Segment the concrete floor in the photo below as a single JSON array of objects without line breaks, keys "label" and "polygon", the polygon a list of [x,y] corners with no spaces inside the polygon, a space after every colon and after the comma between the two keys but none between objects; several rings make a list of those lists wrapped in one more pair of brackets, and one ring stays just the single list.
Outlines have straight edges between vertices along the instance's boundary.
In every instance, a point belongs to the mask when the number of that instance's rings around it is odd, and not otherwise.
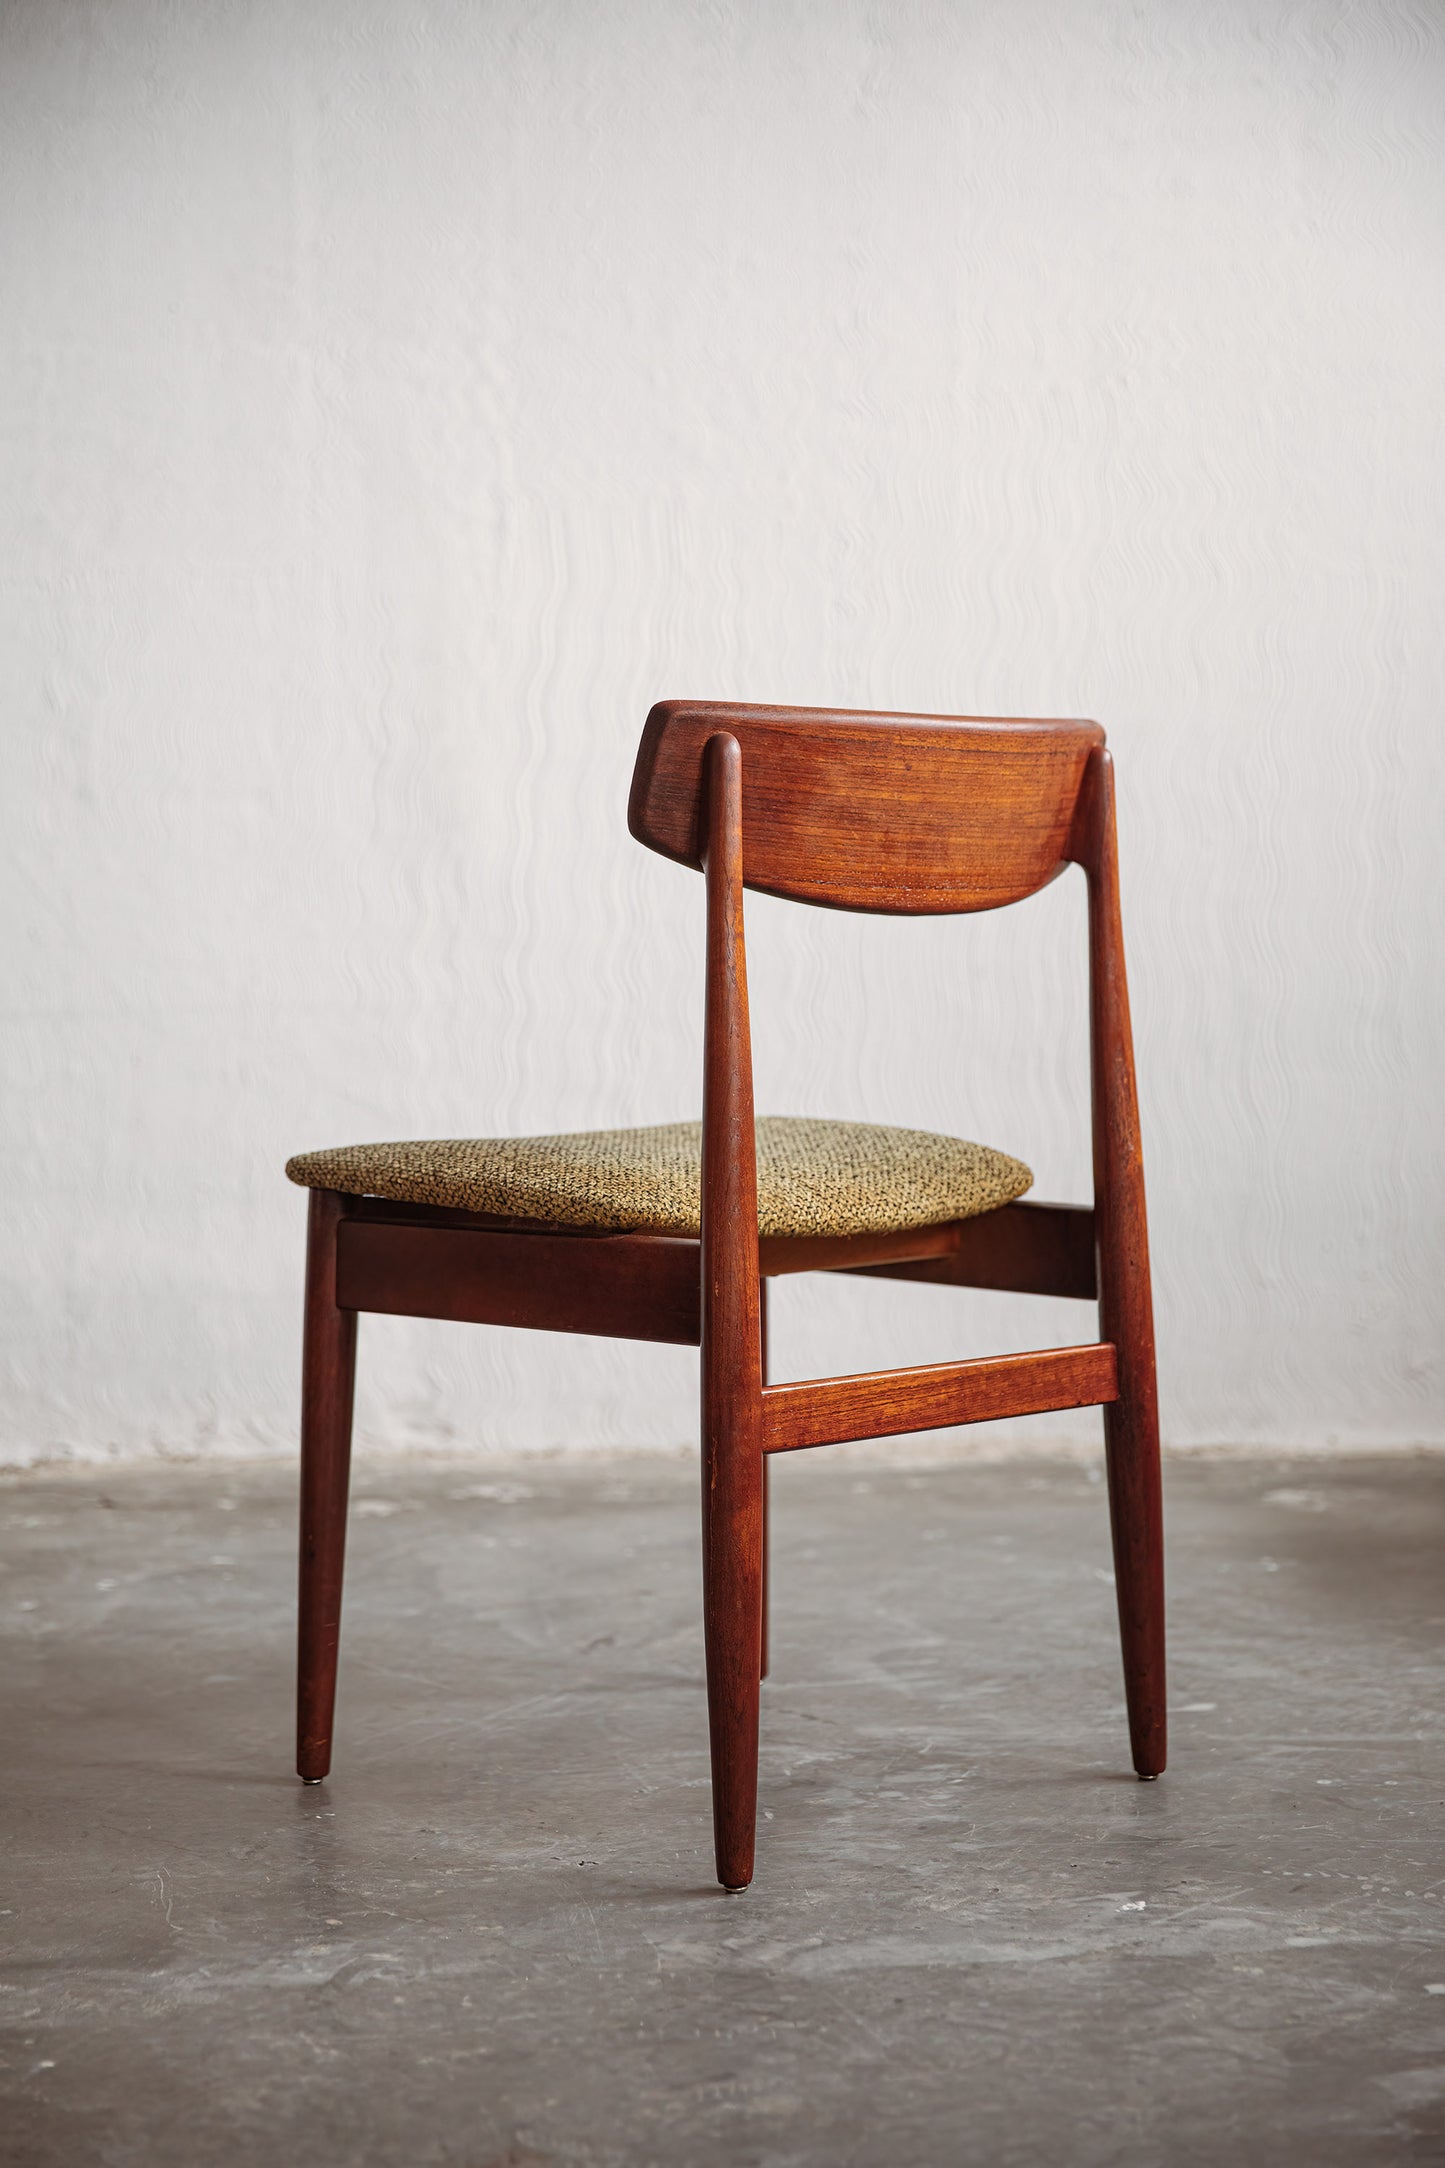
[{"label": "concrete floor", "polygon": [[953,1466],[914,1475],[801,1455],[776,1469],[774,1674],[765,1696],[759,1880],[733,1899],[711,1881],[694,1469],[685,1463],[363,1465],[356,1488],[337,1771],[322,1789],[289,1777],[294,1482],[277,1466],[68,1472],[0,1483],[5,1625],[2,2159],[29,2168],[222,2168],[287,2160],[473,2168],[552,2163],[1310,2163],[1445,2161],[1445,1904],[1442,1900],[1441,1626],[1445,1626],[1445,1462],[1176,1463],[1169,1472],[1174,1750],[1169,1776],[1149,1787],[1128,1776],[1101,1484],[1081,1465]]}]

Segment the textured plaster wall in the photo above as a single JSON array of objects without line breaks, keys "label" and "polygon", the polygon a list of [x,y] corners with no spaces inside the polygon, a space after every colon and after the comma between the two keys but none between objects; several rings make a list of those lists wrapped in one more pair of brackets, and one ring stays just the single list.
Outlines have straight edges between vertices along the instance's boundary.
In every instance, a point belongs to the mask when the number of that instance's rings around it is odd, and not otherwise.
[{"label": "textured plaster wall", "polygon": [[[650,700],[671,693],[1101,717],[1117,749],[1168,1437],[1180,1444],[1442,1440],[1445,674],[1445,10],[1426,4],[858,0],[144,5],[13,0],[0,14],[0,651],[5,1009],[4,1455],[274,1448],[293,1435],[304,1200],[280,1176],[287,1152],[333,1141],[659,1120],[698,1104],[701,883],[630,842],[623,819],[632,752]],[[880,923],[756,902],[750,923],[760,1106],[958,1128],[1030,1158],[1043,1196],[1088,1194],[1078,874],[1014,912],[965,922]],[[391,1440],[507,1447],[684,1440],[694,1425],[690,1354],[378,1320],[363,1326],[362,1431]],[[779,1367],[794,1374],[1087,1336],[1081,1308],[860,1284],[785,1288],[776,1305]],[[1029,1435],[1092,1436],[1089,1415],[1040,1421]]]}]

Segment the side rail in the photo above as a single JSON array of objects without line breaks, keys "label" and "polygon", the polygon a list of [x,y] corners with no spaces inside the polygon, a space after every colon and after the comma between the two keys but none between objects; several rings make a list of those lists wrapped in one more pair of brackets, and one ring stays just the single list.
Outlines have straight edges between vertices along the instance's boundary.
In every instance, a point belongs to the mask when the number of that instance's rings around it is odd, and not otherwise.
[{"label": "side rail", "polygon": [[1111,1343],[1092,1343],[1076,1347],[1036,1351],[1004,1357],[872,1373],[764,1388],[763,1394],[763,1446],[766,1453],[1113,1402],[1118,1394],[1116,1350]]}]

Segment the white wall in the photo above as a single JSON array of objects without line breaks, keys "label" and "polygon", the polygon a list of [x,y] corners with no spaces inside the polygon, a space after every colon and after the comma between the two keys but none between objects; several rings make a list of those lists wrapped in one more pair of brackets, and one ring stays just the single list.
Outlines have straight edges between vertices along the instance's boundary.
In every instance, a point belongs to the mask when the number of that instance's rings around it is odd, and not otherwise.
[{"label": "white wall", "polygon": [[[1102,718],[1116,746],[1169,1439],[1338,1445],[1442,1439],[1442,787],[1445,662],[1445,10],[1404,0],[979,0],[694,0],[11,4],[0,15],[1,539],[6,1108],[3,1453],[287,1448],[293,1434],[304,1199],[280,1174],[291,1150],[390,1135],[506,1132],[676,1117],[698,1105],[701,883],[631,843],[623,818],[632,753],[649,702],[664,693]],[[963,922],[872,922],[757,902],[751,918],[760,1106],[959,1128],[1030,1158],[1043,1196],[1088,1194],[1078,875],[1013,913]],[[363,1326],[362,1428],[380,1439],[495,1447],[683,1440],[693,1429],[692,1355],[374,1319]],[[857,1284],[785,1288],[776,1308],[780,1365],[796,1373],[1087,1336],[1079,1306]],[[1093,1435],[1093,1414],[1033,1431]]]}]

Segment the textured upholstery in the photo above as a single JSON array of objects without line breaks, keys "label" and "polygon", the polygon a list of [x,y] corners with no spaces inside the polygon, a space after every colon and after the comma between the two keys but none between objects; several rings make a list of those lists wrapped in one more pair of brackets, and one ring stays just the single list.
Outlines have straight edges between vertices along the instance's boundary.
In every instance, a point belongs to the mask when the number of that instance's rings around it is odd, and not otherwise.
[{"label": "textured upholstery", "polygon": [[[694,1122],[540,1137],[379,1143],[312,1152],[292,1159],[285,1170],[292,1181],[306,1186],[575,1226],[697,1234],[700,1204],[701,1124]],[[1032,1183],[1032,1173],[1022,1163],[986,1146],[932,1133],[867,1124],[764,1116],[756,1124],[760,1233],[767,1236],[868,1234],[974,1216],[1020,1196]]]}]

